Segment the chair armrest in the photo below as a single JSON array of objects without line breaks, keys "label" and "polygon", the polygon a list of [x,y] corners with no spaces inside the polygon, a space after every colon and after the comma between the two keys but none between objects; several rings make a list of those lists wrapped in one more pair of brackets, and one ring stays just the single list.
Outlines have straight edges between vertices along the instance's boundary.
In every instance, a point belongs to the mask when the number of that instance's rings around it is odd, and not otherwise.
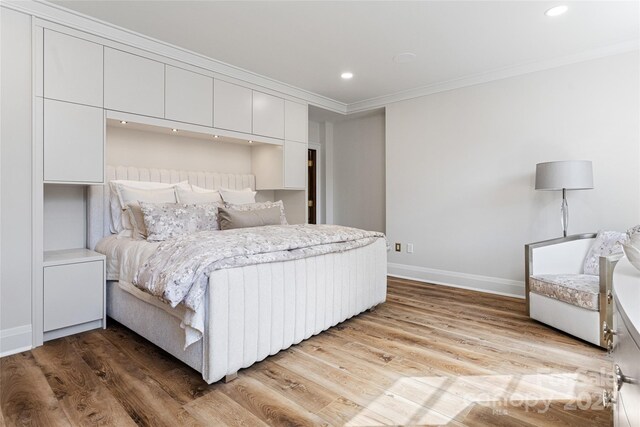
[{"label": "chair armrest", "polygon": [[606,296],[608,291],[612,291],[613,273],[614,269],[619,260],[624,256],[622,253],[607,256],[603,256],[599,257],[599,276],[600,292],[601,296]]},{"label": "chair armrest", "polygon": [[[607,256],[601,256],[599,259],[599,301],[600,323],[601,328],[603,325],[603,321],[607,323],[608,327],[612,327],[613,323],[613,309],[612,305],[613,299],[613,272],[615,267],[618,262],[624,255],[620,253]],[[601,330],[601,338],[600,347],[607,348],[609,337],[605,336]]]}]

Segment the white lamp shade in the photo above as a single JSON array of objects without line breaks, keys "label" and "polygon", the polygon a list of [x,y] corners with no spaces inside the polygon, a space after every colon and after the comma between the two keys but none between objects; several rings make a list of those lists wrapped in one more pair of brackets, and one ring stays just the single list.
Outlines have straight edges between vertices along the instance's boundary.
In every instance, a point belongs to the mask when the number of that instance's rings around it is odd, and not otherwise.
[{"label": "white lamp shade", "polygon": [[569,161],[559,161],[540,163],[536,165],[536,175],[535,190],[559,190],[566,189],[570,190],[593,189],[593,180],[592,161],[571,160]]}]

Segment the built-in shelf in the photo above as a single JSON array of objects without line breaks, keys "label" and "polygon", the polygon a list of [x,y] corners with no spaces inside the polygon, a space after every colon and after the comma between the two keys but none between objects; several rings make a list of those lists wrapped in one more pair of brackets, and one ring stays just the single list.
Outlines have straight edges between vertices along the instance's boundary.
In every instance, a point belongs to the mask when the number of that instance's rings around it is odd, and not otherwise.
[{"label": "built-in shelf", "polygon": [[78,249],[55,250],[49,251],[45,251],[44,254],[43,266],[46,267],[94,261],[103,260],[105,256],[97,252],[83,248],[76,248]]}]

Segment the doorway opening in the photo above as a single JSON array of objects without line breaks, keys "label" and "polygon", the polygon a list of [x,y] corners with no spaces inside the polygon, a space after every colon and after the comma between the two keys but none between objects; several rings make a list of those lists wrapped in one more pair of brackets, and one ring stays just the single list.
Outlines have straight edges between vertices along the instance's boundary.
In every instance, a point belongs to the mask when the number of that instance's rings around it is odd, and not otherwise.
[{"label": "doorway opening", "polygon": [[317,150],[313,149],[308,149],[308,171],[307,175],[308,189],[308,198],[307,202],[308,206],[308,224],[317,224]]}]

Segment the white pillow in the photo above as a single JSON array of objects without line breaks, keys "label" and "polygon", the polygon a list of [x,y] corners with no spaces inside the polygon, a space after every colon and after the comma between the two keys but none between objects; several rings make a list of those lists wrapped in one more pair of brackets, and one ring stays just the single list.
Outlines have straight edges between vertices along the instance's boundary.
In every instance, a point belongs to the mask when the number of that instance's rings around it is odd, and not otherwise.
[{"label": "white pillow", "polygon": [[180,187],[176,187],[176,194],[178,203],[187,204],[194,204],[211,203],[215,202],[222,203],[222,199],[218,190],[210,190],[195,186],[190,186],[193,188],[189,190]]},{"label": "white pillow", "polygon": [[110,192],[110,201],[111,223],[110,231],[113,233],[119,233],[124,229],[122,225],[122,213],[126,206],[121,204],[118,194],[118,187],[121,185],[126,185],[133,188],[144,189],[149,189],[172,188],[175,186],[189,186],[186,180],[176,184],[144,181],[122,180],[113,180],[109,182]]},{"label": "white pillow", "polygon": [[256,192],[251,190],[251,188],[247,188],[243,190],[220,189],[221,196],[225,203],[234,204],[240,204],[255,203],[255,198]]}]

